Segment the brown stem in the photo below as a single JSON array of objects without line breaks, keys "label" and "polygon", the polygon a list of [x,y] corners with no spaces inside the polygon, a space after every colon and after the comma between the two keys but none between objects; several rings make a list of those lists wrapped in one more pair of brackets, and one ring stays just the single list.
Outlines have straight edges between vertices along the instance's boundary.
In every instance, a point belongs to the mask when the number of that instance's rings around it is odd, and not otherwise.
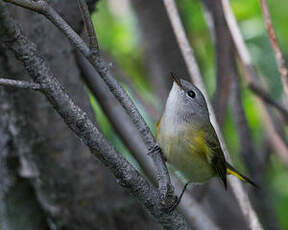
[{"label": "brown stem", "polygon": [[286,66],[284,57],[279,46],[277,39],[276,34],[273,27],[270,14],[269,11],[266,0],[260,0],[260,3],[262,11],[266,26],[268,34],[269,39],[274,52],[275,58],[277,63],[278,69],[280,73],[283,86],[287,99],[288,97],[288,70]]}]

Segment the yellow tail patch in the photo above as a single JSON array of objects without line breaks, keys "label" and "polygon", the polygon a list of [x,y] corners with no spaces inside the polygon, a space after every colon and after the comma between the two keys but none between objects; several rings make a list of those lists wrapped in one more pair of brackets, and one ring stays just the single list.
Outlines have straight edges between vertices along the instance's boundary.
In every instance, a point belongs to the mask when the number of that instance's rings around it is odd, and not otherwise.
[{"label": "yellow tail patch", "polygon": [[230,174],[235,176],[241,180],[245,182],[247,182],[247,180],[242,176],[238,173],[228,168],[227,169],[227,174]]}]

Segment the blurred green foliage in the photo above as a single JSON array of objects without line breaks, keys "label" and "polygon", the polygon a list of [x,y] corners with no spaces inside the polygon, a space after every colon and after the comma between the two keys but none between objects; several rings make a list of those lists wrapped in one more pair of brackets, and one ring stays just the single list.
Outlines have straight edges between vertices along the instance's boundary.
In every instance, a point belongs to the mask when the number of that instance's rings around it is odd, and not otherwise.
[{"label": "blurred green foliage", "polygon": [[[127,1],[106,1],[102,0],[97,6],[98,10],[93,15],[93,20],[98,36],[100,47],[107,53],[113,57],[123,70],[131,79],[136,89],[148,102],[157,101],[155,97],[151,92],[147,79],[142,57],[142,47],[140,34],[134,13]],[[274,99],[279,99],[282,93],[282,88],[281,83],[271,47],[266,33],[266,29],[262,17],[260,5],[258,0],[231,0],[232,7],[236,16],[246,43],[252,55],[253,61],[257,69],[267,84],[267,88]],[[215,88],[215,58],[213,45],[203,12],[203,7],[200,1],[196,0],[178,0],[177,2],[186,31],[200,66],[210,96],[212,96]],[[287,206],[288,208],[288,177],[287,168],[273,155],[267,171],[267,185],[274,203],[281,225],[283,229],[288,229]],[[278,37],[281,48],[285,56],[287,56],[288,50],[288,30],[286,29],[288,20],[288,0],[268,0],[273,23]],[[260,149],[262,139],[265,134],[265,130],[262,123],[261,117],[258,113],[257,104],[254,95],[244,87],[242,94],[244,107],[251,130],[253,139],[257,146],[257,149]],[[241,162],[241,157],[237,154],[239,150],[239,140],[229,111],[227,117],[223,130],[224,136],[229,150],[236,165],[245,170]],[[105,116],[93,98],[91,97],[97,116],[98,121],[106,137],[122,152],[131,160],[132,160],[124,146],[114,132]],[[146,119],[152,128],[154,122],[150,119],[148,115],[144,114]],[[137,101],[136,105],[141,106]]]}]

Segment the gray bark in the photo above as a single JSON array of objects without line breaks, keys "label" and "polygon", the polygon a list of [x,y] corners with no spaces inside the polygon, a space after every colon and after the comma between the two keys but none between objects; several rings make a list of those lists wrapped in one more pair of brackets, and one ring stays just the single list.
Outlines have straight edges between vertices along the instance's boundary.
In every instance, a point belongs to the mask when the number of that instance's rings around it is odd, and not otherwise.
[{"label": "gray bark", "polygon": [[[49,223],[50,228],[67,229],[158,229],[159,227],[128,195],[115,181],[107,170],[91,156],[86,146],[79,141],[47,101],[45,97],[38,93],[16,89],[10,92],[11,102],[13,106],[13,116],[16,132],[13,137],[13,147],[16,153],[16,157],[21,164],[20,179],[26,183],[22,190],[30,188],[36,194],[30,193],[39,210],[45,210],[44,224]],[[12,15],[21,23],[24,33],[35,42],[53,71],[57,74],[58,78],[69,91],[74,101],[81,106],[83,110],[87,111],[90,118],[94,116],[89,103],[89,99],[80,81],[80,74],[74,58],[73,49],[68,41],[60,31],[42,16],[14,6]],[[81,17],[75,1],[67,1],[57,1],[57,8],[65,18],[76,31],[81,31]],[[3,61],[1,65],[1,74],[18,77],[24,75],[25,71],[22,64],[14,58],[10,52],[2,50],[1,55]],[[10,195],[4,199],[7,205],[11,199],[17,199],[17,194],[11,193],[11,185],[6,192]],[[25,211],[22,216],[33,222],[35,217],[28,216]],[[17,225],[9,229],[14,230],[22,229]],[[35,215],[41,220],[43,211]],[[46,229],[38,226],[34,229]],[[14,167],[14,174],[18,168]],[[25,75],[23,79],[28,79]],[[21,205],[27,208],[25,204]]]}]

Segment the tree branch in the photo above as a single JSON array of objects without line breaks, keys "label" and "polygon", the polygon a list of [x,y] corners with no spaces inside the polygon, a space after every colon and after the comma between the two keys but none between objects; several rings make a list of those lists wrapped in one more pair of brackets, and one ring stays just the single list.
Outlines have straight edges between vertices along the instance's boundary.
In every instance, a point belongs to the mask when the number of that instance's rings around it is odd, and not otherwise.
[{"label": "tree branch", "polygon": [[[231,67],[232,65],[234,52],[233,51],[233,44],[229,30],[227,27],[223,12],[221,6],[217,0],[209,1],[211,0],[202,0],[206,14],[211,14],[212,24],[209,28],[210,32],[214,39],[216,62],[216,89],[213,98],[212,102],[215,114],[219,125],[222,127],[224,123],[226,115],[229,96],[229,92],[231,81],[231,76],[233,71]],[[210,20],[206,23],[209,24]]]},{"label": "tree branch", "polygon": [[92,52],[96,54],[99,50],[99,47],[96,35],[92,21],[90,18],[90,15],[89,10],[87,4],[85,0],[77,0],[78,2],[78,3],[84,24],[85,25],[89,40],[89,47]]},{"label": "tree branch", "polygon": [[99,55],[94,55],[93,53],[81,38],[47,2],[43,0],[39,0],[35,2],[27,0],[3,0],[12,3],[40,13],[44,15],[56,26],[64,33],[71,42],[73,46],[77,48],[89,61],[93,66],[107,85],[113,94],[115,96],[126,111],[137,128],[150,153],[157,171],[157,177],[158,185],[161,195],[162,202],[164,206],[169,206],[172,201],[173,197],[172,195],[173,191],[167,167],[163,158],[163,154],[147,124],[128,95],[111,74],[109,68]]},{"label": "tree branch", "polygon": [[[203,93],[207,103],[210,114],[211,122],[214,127],[220,142],[222,149],[227,160],[231,162],[230,157],[221,134],[221,132],[217,123],[215,115],[202,80],[201,74],[195,58],[191,47],[185,34],[185,32],[178,13],[176,5],[174,0],[164,0],[165,5],[175,34],[177,38],[178,42],[186,63],[188,67],[191,78],[195,84]],[[253,209],[248,197],[243,188],[240,181],[235,178],[228,177],[230,183],[234,193],[239,203],[241,209],[251,229],[262,229],[261,225],[254,210]]]},{"label": "tree branch", "polygon": [[280,73],[283,86],[287,99],[288,97],[288,70],[286,66],[284,57],[279,46],[277,39],[276,34],[273,27],[269,11],[266,0],[260,0],[260,3],[262,11],[266,26],[271,45],[273,49],[278,68],[278,69]]},{"label": "tree branch", "polygon": [[27,81],[13,80],[4,78],[0,78],[0,85],[4,86],[8,86],[12,87],[28,89],[39,90],[41,89],[41,86],[39,84],[32,82]]},{"label": "tree branch", "polygon": [[252,82],[251,83],[247,85],[251,91],[259,97],[266,103],[270,105],[276,109],[282,114],[284,119],[287,121],[288,121],[288,109],[287,109],[281,104],[272,99],[271,96],[267,94],[267,93],[264,89],[260,87],[256,84]]},{"label": "tree branch", "polygon": [[236,128],[240,142],[240,153],[251,176],[261,188],[259,191],[251,190],[251,199],[254,205],[256,210],[262,221],[263,225],[265,229],[279,229],[276,216],[271,204],[267,189],[267,185],[265,182],[265,174],[263,164],[263,159],[259,159],[260,156],[263,157],[262,151],[260,155],[256,152],[252,139],[251,131],[247,121],[241,98],[241,93],[240,82],[234,57],[233,59],[234,63],[231,67],[235,71],[231,77],[232,82],[230,92],[230,101],[232,109],[233,118]]},{"label": "tree branch", "polygon": [[[241,34],[236,20],[229,2],[229,0],[221,0],[224,13],[228,26],[241,62],[243,66],[244,72],[244,77],[246,84],[251,85],[255,84],[256,86],[258,83],[258,77],[252,63],[251,57],[247,47]],[[262,100],[259,100],[259,103],[262,110],[262,115],[264,119],[266,129],[271,140],[271,143],[275,149],[276,153],[285,164],[287,164],[288,154],[288,149],[286,145],[281,138],[277,132],[272,120],[271,116],[270,116],[268,111]]]},{"label": "tree branch", "polygon": [[154,218],[160,222],[165,229],[190,229],[184,218],[175,211],[169,214],[163,210],[160,197],[162,196],[156,188],[138,173],[130,163],[109,144],[102,134],[88,117],[86,113],[81,110],[72,100],[62,85],[58,81],[47,65],[42,57],[38,53],[35,45],[28,40],[21,32],[18,26],[10,18],[4,4],[0,1],[0,21],[1,27],[5,29],[0,31],[0,37],[1,41],[5,46],[13,51],[19,60],[23,62],[26,69],[35,83],[40,84],[42,90],[41,91],[47,98],[56,111],[60,114],[64,121],[72,130],[90,149],[91,153],[97,157],[105,166],[109,168],[121,186],[127,189],[150,213]]}]

